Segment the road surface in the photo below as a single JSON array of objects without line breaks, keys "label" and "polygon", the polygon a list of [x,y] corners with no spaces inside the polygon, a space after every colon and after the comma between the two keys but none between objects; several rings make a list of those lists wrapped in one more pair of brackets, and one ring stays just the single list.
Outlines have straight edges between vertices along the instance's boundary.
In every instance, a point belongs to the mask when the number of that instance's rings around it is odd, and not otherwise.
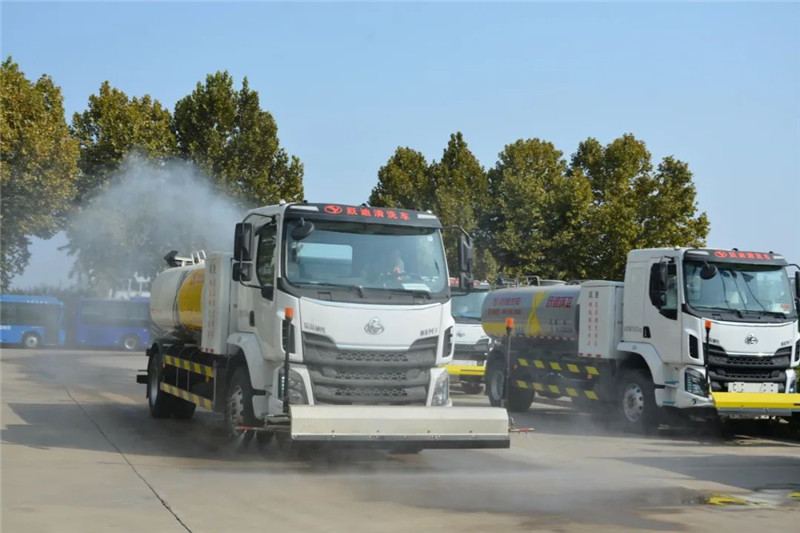
[{"label": "road surface", "polygon": [[[557,406],[537,404],[527,414],[514,416],[518,426],[534,426],[533,434],[513,436],[511,450],[425,451],[413,457],[373,453],[299,460],[272,447],[237,450],[220,434],[219,417],[199,410],[192,422],[150,419],[142,386],[133,381],[138,370],[147,366],[144,355],[97,351],[23,350],[3,348],[0,357],[2,380],[2,532],[218,532],[222,531],[319,532],[493,532],[685,531],[744,532],[790,531],[800,529],[800,440],[770,436],[765,427],[729,439],[690,430],[670,430],[648,438],[615,433],[588,417]],[[455,404],[488,405],[486,397],[454,394]]]}]

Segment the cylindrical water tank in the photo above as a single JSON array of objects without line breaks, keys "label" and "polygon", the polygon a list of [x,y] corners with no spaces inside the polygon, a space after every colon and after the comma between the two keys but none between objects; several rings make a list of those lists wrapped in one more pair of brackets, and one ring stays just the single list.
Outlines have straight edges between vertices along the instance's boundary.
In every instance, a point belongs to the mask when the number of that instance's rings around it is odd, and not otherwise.
[{"label": "cylindrical water tank", "polygon": [[483,328],[488,335],[496,338],[506,335],[506,319],[510,317],[515,320],[513,335],[539,339],[577,342],[579,321],[578,317],[580,289],[580,285],[555,285],[551,286],[530,286],[500,289],[490,293],[483,303],[481,317]]},{"label": "cylindrical water tank", "polygon": [[165,330],[178,332],[187,331],[199,332],[202,328],[202,293],[205,271],[205,264],[195,264],[186,266],[171,268],[164,271],[157,275],[151,286],[150,307],[151,319],[156,326]]}]

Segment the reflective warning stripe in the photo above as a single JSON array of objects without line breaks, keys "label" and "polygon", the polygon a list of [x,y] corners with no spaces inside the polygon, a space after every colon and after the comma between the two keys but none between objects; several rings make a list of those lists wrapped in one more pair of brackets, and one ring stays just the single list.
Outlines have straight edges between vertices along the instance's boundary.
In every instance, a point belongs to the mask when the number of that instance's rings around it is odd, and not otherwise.
[{"label": "reflective warning stripe", "polygon": [[518,359],[519,365],[523,367],[533,367],[539,369],[551,369],[555,371],[563,371],[565,366],[569,372],[577,374],[586,374],[596,376],[600,374],[597,367],[582,364],[568,363],[562,364],[558,362],[537,360],[522,359]]},{"label": "reflective warning stripe", "polygon": [[580,390],[573,387],[560,388],[556,385],[545,384],[538,382],[529,382],[521,380],[515,380],[514,383],[517,388],[528,389],[532,389],[537,392],[545,392],[545,391],[563,396],[568,396],[572,398],[576,398],[582,396],[592,400],[599,400],[597,394],[593,391]]},{"label": "reflective warning stripe", "polygon": [[164,359],[165,364],[171,366],[187,370],[206,377],[213,377],[214,373],[213,368],[210,366],[192,362],[190,361],[172,356],[166,355]]},{"label": "reflective warning stripe", "polygon": [[213,404],[211,400],[184,390],[169,384],[161,383],[159,389],[167,393],[198,405],[206,409],[211,410],[213,409]]}]

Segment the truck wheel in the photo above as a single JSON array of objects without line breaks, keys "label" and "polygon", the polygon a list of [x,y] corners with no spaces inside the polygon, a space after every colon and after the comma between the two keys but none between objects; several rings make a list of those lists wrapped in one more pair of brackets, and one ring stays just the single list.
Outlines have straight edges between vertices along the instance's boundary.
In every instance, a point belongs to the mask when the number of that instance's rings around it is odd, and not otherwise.
[{"label": "truck wheel", "polygon": [[[502,407],[503,395],[503,391],[505,384],[505,380],[504,361],[498,357],[490,360],[487,366],[485,375],[487,395],[489,396],[490,404],[495,407]],[[528,410],[533,401],[535,392],[531,389],[523,389],[511,386],[509,391],[508,400],[508,410],[514,412],[524,412]]]},{"label": "truck wheel", "polygon": [[253,392],[248,371],[245,366],[239,366],[234,372],[229,383],[225,414],[225,423],[227,431],[229,437],[234,438],[239,437],[244,431],[236,428],[242,426],[254,427],[261,424],[254,416],[252,404],[253,396]]},{"label": "truck wheel", "polygon": [[462,380],[460,384],[462,391],[466,394],[481,394],[483,391],[483,384],[479,382],[475,382],[465,381]]},{"label": "truck wheel", "polygon": [[491,406],[496,407],[502,406],[503,392],[505,381],[504,362],[498,357],[494,357],[488,361],[485,372],[486,392]]},{"label": "truck wheel", "polygon": [[129,334],[131,335],[126,335],[121,339],[120,344],[124,349],[126,351],[136,351],[140,346],[140,341],[137,335]]},{"label": "truck wheel", "polygon": [[38,334],[34,333],[26,333],[22,339],[22,343],[26,349],[34,349],[38,347],[40,343],[40,338]]},{"label": "truck wheel", "polygon": [[155,352],[149,359],[148,369],[147,392],[149,410],[152,417],[157,418],[167,418],[171,416],[173,403],[172,396],[160,390],[160,384],[162,381],[163,370],[161,364],[161,357],[159,353]]},{"label": "truck wheel", "polygon": [[633,369],[623,372],[619,396],[619,406],[622,422],[629,431],[640,433],[649,433],[656,429],[658,422],[658,410],[655,403],[654,388],[651,377],[641,370]]}]

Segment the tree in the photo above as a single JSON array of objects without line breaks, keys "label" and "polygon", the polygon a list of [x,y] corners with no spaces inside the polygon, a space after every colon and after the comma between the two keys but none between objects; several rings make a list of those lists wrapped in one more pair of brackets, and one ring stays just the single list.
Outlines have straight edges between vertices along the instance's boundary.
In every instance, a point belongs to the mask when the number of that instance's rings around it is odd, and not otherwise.
[{"label": "tree", "polygon": [[72,132],[80,144],[80,155],[79,164],[81,175],[78,184],[78,201],[81,202],[98,191],[119,167],[125,155],[134,151],[154,160],[165,160],[177,154],[177,140],[171,128],[172,118],[168,110],[148,95],[130,98],[123,92],[111,86],[107,80],[101,84],[98,94],[89,96],[88,110],[73,115]]},{"label": "tree", "polygon": [[2,117],[0,121],[0,185],[2,192],[0,219],[2,226],[2,238],[0,246],[0,286],[6,290],[14,276],[24,271],[29,261],[30,237],[50,238],[63,226],[66,211],[74,195],[78,153],[77,142],[70,138],[64,115],[61,91],[49,76],[43,75],[35,84],[29,81],[9,56],[0,66],[0,97],[2,104]]},{"label": "tree", "polygon": [[276,122],[270,113],[260,109],[258,92],[251,90],[246,77],[239,92],[233,88],[233,80],[227,71],[208,75],[204,84],[198,82],[195,90],[176,104],[174,114],[174,128],[177,134],[179,152],[183,158],[192,160],[216,181],[221,190],[243,203],[272,204],[279,200],[298,201],[303,198],[303,165],[297,157],[288,155],[279,145]]},{"label": "tree", "polygon": [[670,157],[664,159],[656,173],[652,173],[651,155],[644,142],[627,133],[604,147],[596,139],[590,138],[580,144],[577,151],[572,157],[569,175],[572,180],[587,180],[592,191],[592,201],[583,230],[577,237],[575,245],[583,248],[586,259],[583,263],[583,277],[621,279],[623,275],[628,251],[643,247],[703,245],[709,230],[709,224],[705,213],[697,214],[695,190],[687,164]]},{"label": "tree", "polygon": [[393,155],[378,172],[378,183],[373,189],[369,199],[369,205],[385,207],[397,207],[420,210],[433,208],[433,193],[429,165],[423,154],[410,148],[398,147]]},{"label": "tree", "polygon": [[570,180],[566,177],[566,162],[562,159],[563,154],[550,143],[537,139],[520,140],[505,146],[494,169],[489,171],[489,186],[492,208],[485,213],[483,224],[488,230],[492,250],[503,266],[506,275],[521,275],[532,274],[550,278],[574,277],[574,258],[570,252],[574,247],[575,235],[581,231],[591,193],[587,182],[578,179]]}]

